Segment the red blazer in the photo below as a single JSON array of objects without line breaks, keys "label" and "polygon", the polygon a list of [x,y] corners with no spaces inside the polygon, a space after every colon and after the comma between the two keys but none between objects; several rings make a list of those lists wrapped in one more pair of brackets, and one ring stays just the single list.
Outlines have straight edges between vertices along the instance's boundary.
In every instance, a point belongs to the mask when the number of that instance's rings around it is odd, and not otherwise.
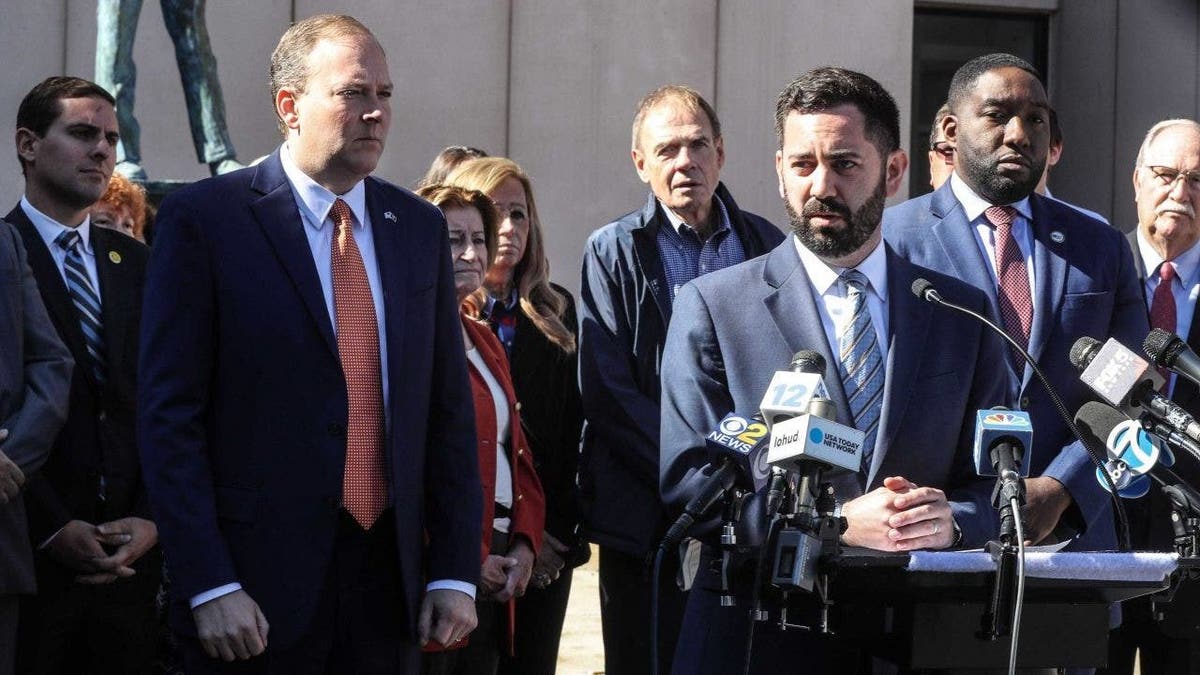
[{"label": "red blazer", "polygon": [[[520,405],[515,396],[503,347],[487,325],[463,316],[462,322],[472,342],[493,376],[505,391],[509,404],[510,428],[508,450],[512,470],[513,502],[509,538],[520,536],[527,538],[535,554],[540,550],[545,520],[545,497],[534,467],[533,459],[522,430],[519,414]],[[493,528],[496,479],[496,450],[493,444],[497,436],[495,406],[488,386],[482,375],[470,364],[469,372],[475,411],[478,455],[483,497],[481,561],[489,555]],[[511,652],[515,623],[515,599],[508,603],[508,644]]]}]

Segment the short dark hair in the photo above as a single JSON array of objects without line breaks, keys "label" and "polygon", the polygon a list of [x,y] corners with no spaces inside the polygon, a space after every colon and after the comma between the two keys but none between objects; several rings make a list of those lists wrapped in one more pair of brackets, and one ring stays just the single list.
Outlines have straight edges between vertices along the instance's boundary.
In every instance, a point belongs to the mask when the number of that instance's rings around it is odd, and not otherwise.
[{"label": "short dark hair", "polygon": [[690,112],[702,112],[708,119],[714,139],[720,138],[722,134],[720,121],[714,108],[699,92],[688,86],[676,84],[669,84],[657,88],[646,95],[638,102],[632,126],[632,149],[639,149],[640,131],[647,113],[667,100],[679,103]]},{"label": "short dark hair", "polygon": [[[111,94],[98,84],[82,78],[67,76],[53,76],[45,79],[31,89],[20,103],[16,119],[16,129],[26,128],[42,138],[49,128],[62,113],[61,99],[98,97],[115,106],[115,100]],[[18,159],[24,171],[25,161],[18,154]]]},{"label": "short dark hair", "polygon": [[776,131],[781,149],[783,145],[783,134],[787,116],[794,111],[803,114],[823,112],[842,105],[854,105],[865,117],[865,134],[884,156],[900,148],[899,112],[893,97],[875,80],[864,74],[843,68],[826,66],[810,70],[793,80],[778,96],[775,119]]},{"label": "short dark hair", "polygon": [[953,113],[958,115],[958,106],[964,98],[968,96],[976,81],[984,74],[993,70],[1012,67],[1027,72],[1044,85],[1041,74],[1027,61],[1014,55],[1005,53],[992,53],[973,58],[962,65],[954,74],[950,84],[948,96],[948,103]]}]

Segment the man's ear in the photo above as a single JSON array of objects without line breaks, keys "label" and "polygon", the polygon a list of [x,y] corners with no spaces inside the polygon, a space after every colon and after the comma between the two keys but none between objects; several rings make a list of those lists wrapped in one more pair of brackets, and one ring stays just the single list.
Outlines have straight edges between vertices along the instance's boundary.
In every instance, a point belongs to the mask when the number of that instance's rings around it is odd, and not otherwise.
[{"label": "man's ear", "polygon": [[16,129],[15,138],[15,144],[18,156],[26,163],[32,163],[36,155],[37,146],[41,139],[36,133],[29,129],[24,127],[20,127]]},{"label": "man's ear", "polygon": [[277,115],[287,129],[298,130],[300,122],[298,108],[298,104],[299,94],[290,88],[285,87],[280,89],[277,93],[275,99],[275,107]]}]

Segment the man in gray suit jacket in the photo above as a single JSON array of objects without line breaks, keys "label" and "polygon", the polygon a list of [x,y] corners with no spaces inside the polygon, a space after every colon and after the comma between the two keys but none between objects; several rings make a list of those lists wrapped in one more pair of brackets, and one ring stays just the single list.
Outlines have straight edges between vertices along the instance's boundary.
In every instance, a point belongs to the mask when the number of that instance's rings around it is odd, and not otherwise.
[{"label": "man in gray suit jacket", "polygon": [[[983,310],[986,300],[981,291],[907,262],[883,242],[879,227],[885,198],[899,188],[908,160],[899,146],[898,111],[890,95],[870,77],[840,68],[819,68],[798,77],[778,98],[776,123],[781,145],[775,157],[780,191],[791,217],[793,236],[765,256],[697,279],[680,290],[667,339],[662,376],[662,491],[670,506],[686,504],[706,470],[705,436],[731,410],[748,416],[756,409],[774,371],[785,369],[794,352],[808,348],[822,353],[828,365],[825,382],[841,423],[866,432],[862,472],[834,477],[834,492],[849,526],[842,537],[847,545],[890,551],[976,546],[995,536],[998,524],[990,503],[990,484],[976,477],[970,455],[976,410],[1004,402],[1001,343],[977,322],[921,301],[909,291],[916,278],[927,278],[950,301]],[[746,635],[748,616],[745,603],[721,607],[711,566],[714,550],[707,546],[689,600],[675,661],[674,673],[741,672],[744,641],[717,637]],[[799,653],[813,672],[845,672],[857,666],[857,654],[804,631],[781,632],[771,624],[756,625],[751,672],[791,670]],[[737,593],[745,595],[748,579],[739,579]]]},{"label": "man in gray suit jacket", "polygon": [[32,593],[35,589],[32,556],[26,528],[25,510],[19,490],[26,477],[41,467],[48,457],[52,442],[65,419],[72,364],[72,360],[47,316],[16,231],[0,220],[0,675],[12,675],[19,595]]}]

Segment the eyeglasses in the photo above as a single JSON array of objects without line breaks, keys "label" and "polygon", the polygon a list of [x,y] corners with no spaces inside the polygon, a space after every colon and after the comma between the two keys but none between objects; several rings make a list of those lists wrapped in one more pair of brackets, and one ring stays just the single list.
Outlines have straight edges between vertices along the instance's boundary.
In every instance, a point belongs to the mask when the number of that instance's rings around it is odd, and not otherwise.
[{"label": "eyeglasses", "polygon": [[946,141],[938,141],[931,145],[931,150],[941,156],[947,161],[952,161],[954,156],[955,150],[953,146]]},{"label": "eyeglasses", "polygon": [[1195,191],[1200,191],[1200,171],[1195,170],[1183,171],[1171,167],[1163,166],[1154,166],[1149,165],[1141,167],[1151,171],[1158,183],[1165,187],[1173,187],[1180,178],[1184,178],[1185,186],[1189,189]]}]

